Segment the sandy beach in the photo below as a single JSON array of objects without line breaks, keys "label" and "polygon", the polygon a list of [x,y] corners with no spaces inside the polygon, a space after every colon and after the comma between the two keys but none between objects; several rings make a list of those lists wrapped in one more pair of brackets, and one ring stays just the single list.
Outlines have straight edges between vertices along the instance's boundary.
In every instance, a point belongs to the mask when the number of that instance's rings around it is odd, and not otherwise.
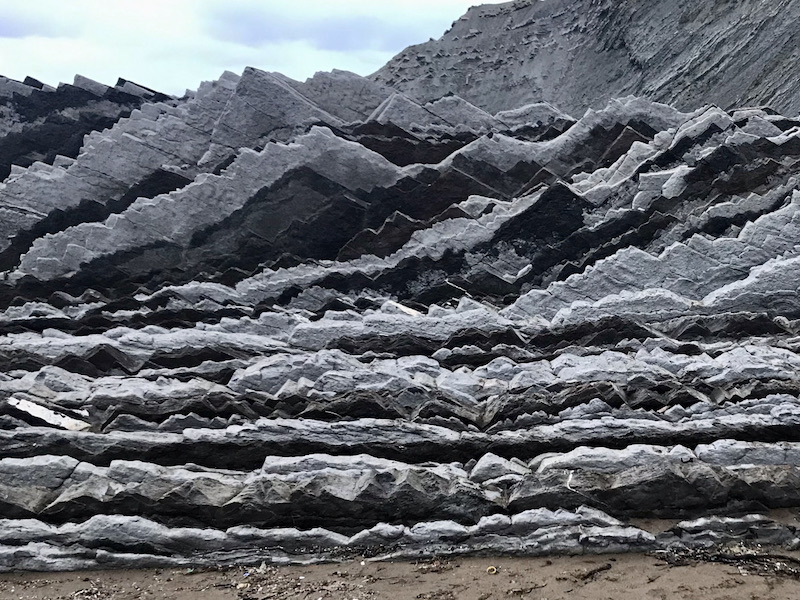
[{"label": "sandy beach", "polygon": [[136,599],[217,600],[307,599],[312,600],[497,600],[511,598],[550,600],[582,598],[588,600],[665,599],[740,600],[792,599],[800,597],[798,553],[779,554],[761,550],[773,557],[755,560],[747,553],[738,561],[729,554],[715,555],[731,557],[730,562],[713,562],[696,558],[637,554],[540,558],[482,558],[432,559],[414,562],[376,562],[360,561],[299,567],[258,566],[216,570],[168,569],[62,573],[16,573],[0,575],[0,598],[19,600],[130,600]]}]

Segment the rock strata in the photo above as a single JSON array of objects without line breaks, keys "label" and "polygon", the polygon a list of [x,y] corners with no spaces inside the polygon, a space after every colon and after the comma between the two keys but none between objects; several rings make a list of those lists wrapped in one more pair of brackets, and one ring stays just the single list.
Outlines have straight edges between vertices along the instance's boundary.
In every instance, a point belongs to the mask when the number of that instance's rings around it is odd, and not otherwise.
[{"label": "rock strata", "polygon": [[518,0],[473,7],[438,39],[406,48],[370,78],[395,88],[424,103],[451,92],[488,111],[515,109],[530,102],[547,101],[568,112],[581,113],[588,107],[601,107],[608,99],[633,94],[689,110],[710,101],[726,109],[752,105],[768,105],[792,117],[800,113],[800,87],[794,74],[797,52],[799,4],[796,0],[779,0],[765,5],[759,0],[696,3],[689,0],[621,2],[613,0]]},{"label": "rock strata", "polygon": [[[78,77],[72,87],[1,81],[3,145],[19,134],[44,145],[40,154],[10,155],[0,197],[0,569],[56,569],[223,564],[259,559],[306,562],[355,555],[387,557],[473,553],[543,554],[668,549],[743,541],[800,545],[795,527],[777,519],[800,505],[800,121],[764,108],[668,105],[629,95],[572,117],[539,98],[501,107],[460,94],[422,97],[397,81],[333,72],[301,82],[249,68],[240,76],[228,73],[177,100],[122,80],[112,89]],[[63,153],[79,129],[46,127],[67,107],[103,116],[72,153]],[[465,18],[509,23],[553,7],[551,2],[476,8]],[[671,520],[667,531],[647,531],[641,524],[652,518]],[[479,41],[485,33],[463,34],[461,22],[447,36]]]}]

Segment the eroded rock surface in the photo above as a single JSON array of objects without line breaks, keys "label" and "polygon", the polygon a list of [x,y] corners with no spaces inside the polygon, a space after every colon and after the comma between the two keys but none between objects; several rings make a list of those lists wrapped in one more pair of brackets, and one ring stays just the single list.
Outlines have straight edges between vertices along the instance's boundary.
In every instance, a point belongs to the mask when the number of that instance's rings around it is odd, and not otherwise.
[{"label": "eroded rock surface", "polygon": [[[492,113],[456,95],[422,100],[405,87],[334,71],[303,83],[249,68],[240,76],[228,73],[178,100],[123,82],[111,89],[78,77],[73,91],[0,80],[7,108],[85,92],[117,111],[113,124],[88,132],[75,156],[37,162],[14,157],[0,191],[0,569],[46,569],[227,563],[269,556],[275,560],[324,560],[346,555],[409,556],[457,552],[544,553],[637,550],[744,540],[800,545],[794,526],[769,520],[768,511],[800,508],[800,121],[764,109],[676,108],[635,97],[616,99],[575,119],[543,101]],[[554,4],[501,6],[469,12],[468,21],[490,11],[536,12]],[[40,126],[19,111],[2,122],[22,135]],[[674,521],[666,532],[650,532],[635,524],[654,517]],[[41,103],[43,123],[63,109]]]},{"label": "eroded rock surface", "polygon": [[408,47],[372,76],[373,80],[400,90],[423,103],[453,93],[490,112],[517,108],[527,103],[547,101],[566,111],[581,114],[587,107],[601,107],[608,99],[633,94],[689,110],[710,102],[725,108],[764,104],[793,117],[800,113],[800,85],[794,72],[798,54],[800,3],[795,0],[777,0],[767,4],[757,0],[694,2],[690,0],[621,2],[614,0],[517,0],[510,2],[473,7],[439,39]]}]

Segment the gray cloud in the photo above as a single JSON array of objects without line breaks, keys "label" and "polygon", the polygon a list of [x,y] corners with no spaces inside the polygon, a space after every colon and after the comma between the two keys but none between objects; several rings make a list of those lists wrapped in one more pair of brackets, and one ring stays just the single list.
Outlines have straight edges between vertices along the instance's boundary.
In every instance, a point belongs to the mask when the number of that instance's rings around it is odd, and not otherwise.
[{"label": "gray cloud", "polygon": [[0,37],[5,38],[22,38],[34,35],[38,33],[36,23],[24,19],[16,18],[12,15],[10,16],[4,16],[0,23]]},{"label": "gray cloud", "polygon": [[0,38],[17,39],[36,36],[45,37],[57,37],[67,35],[73,32],[72,28],[65,23],[59,23],[54,20],[36,18],[32,15],[18,14],[6,10],[0,19]]},{"label": "gray cloud", "polygon": [[294,41],[304,41],[321,50],[345,52],[363,50],[395,51],[407,45],[419,42],[419,30],[411,25],[394,23],[372,16],[337,16],[300,15],[292,17],[263,8],[235,7],[212,11],[206,19],[207,34],[218,40],[256,47],[269,43],[276,43]]}]

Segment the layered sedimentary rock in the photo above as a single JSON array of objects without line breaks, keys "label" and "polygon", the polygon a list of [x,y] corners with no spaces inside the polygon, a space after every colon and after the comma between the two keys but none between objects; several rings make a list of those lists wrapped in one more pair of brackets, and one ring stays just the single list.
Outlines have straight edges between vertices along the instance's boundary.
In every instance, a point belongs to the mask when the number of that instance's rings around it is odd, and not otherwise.
[{"label": "layered sedimentary rock", "polygon": [[7,178],[13,166],[27,167],[37,162],[52,163],[57,160],[63,162],[75,157],[81,149],[85,135],[114,125],[120,118],[129,116],[132,111],[147,102],[158,101],[173,102],[168,97],[128,81],[120,79],[114,87],[105,86],[81,76],[76,76],[72,85],[62,84],[54,89],[30,77],[21,83],[0,76],[0,177]]},{"label": "layered sedimentary rock", "polygon": [[614,0],[518,0],[472,8],[439,39],[406,48],[373,76],[375,80],[394,87],[421,101],[436,100],[449,91],[491,112],[545,100],[569,112],[582,113],[587,107],[601,107],[608,99],[633,94],[689,110],[710,102],[727,109],[750,105],[769,105],[789,116],[800,113],[800,89],[795,72],[798,55],[800,1],[782,0],[765,3],[758,0],[694,2],[690,0],[621,2]]},{"label": "layered sedimentary rock", "polygon": [[[429,102],[346,72],[323,73],[304,83],[249,68],[240,77],[229,73],[180,99],[139,95],[141,104],[109,127],[87,134],[76,156],[13,166],[0,188],[2,280],[0,292],[0,569],[231,563],[246,560],[310,561],[351,555],[384,556],[477,552],[537,553],[655,549],[742,540],[800,545],[794,525],[771,520],[770,510],[800,508],[800,257],[800,121],[760,108],[725,110],[712,105],[687,112],[639,98],[625,97],[575,118],[544,102],[491,113],[454,94]],[[640,522],[654,518],[673,520],[664,530],[647,531]]]}]

